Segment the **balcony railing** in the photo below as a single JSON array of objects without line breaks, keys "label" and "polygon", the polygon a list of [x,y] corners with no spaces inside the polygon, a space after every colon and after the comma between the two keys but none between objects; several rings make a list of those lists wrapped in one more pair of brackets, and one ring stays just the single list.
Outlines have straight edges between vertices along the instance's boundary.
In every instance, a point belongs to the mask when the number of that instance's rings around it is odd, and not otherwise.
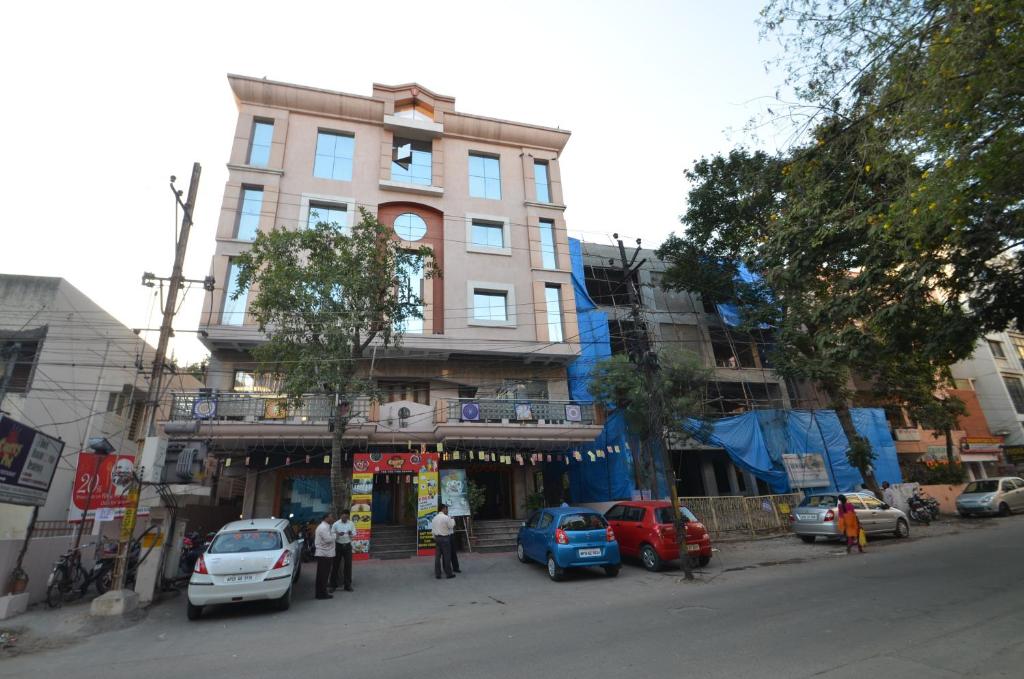
[{"label": "balcony railing", "polygon": [[[449,422],[510,423],[528,422],[529,423],[594,425],[597,421],[594,404],[571,401],[561,401],[542,399],[525,399],[517,400],[495,399],[456,399],[447,401],[447,414]],[[576,409],[579,409],[579,419],[571,419]],[[462,407],[470,404],[468,411]],[[479,409],[478,415],[475,408]]]},{"label": "balcony railing", "polygon": [[[301,397],[297,402],[278,395],[243,393],[223,393],[205,394],[197,392],[173,393],[171,420],[198,420],[224,422],[288,423],[327,424],[335,415],[335,396],[330,394],[312,394]],[[370,399],[363,397],[352,399],[350,406],[350,417],[355,420],[366,420],[370,411]]]}]

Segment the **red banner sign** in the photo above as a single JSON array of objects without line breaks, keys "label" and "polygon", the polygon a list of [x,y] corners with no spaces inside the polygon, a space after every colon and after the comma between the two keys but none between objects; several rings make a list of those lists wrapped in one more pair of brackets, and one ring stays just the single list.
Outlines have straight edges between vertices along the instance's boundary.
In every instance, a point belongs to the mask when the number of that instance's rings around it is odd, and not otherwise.
[{"label": "red banner sign", "polygon": [[[360,453],[354,455],[353,466],[354,473],[417,473],[424,469],[430,454],[412,453]],[[436,453],[433,458],[436,464]]]},{"label": "red banner sign", "polygon": [[84,512],[93,512],[97,509],[108,508],[122,510],[128,505],[128,494],[133,472],[134,456],[126,455],[104,455],[82,452],[79,456],[69,516],[69,520],[80,520]]}]

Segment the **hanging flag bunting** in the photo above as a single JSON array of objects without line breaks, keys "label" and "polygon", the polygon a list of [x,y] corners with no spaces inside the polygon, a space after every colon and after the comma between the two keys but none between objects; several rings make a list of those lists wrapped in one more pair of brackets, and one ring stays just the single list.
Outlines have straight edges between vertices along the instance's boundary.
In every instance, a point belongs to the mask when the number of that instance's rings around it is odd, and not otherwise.
[{"label": "hanging flag bunting", "polygon": [[568,456],[564,456],[563,459],[565,464],[568,465],[569,465],[569,460]]},{"label": "hanging flag bunting", "polygon": [[230,467],[232,462],[232,458],[226,458],[224,466],[226,467]]},{"label": "hanging flag bunting", "polygon": [[436,445],[436,449],[439,453],[443,451],[443,444],[441,443],[437,443]]},{"label": "hanging flag bunting", "polygon": [[621,452],[619,444],[614,446],[614,451],[615,453],[619,453]]},{"label": "hanging flag bunting", "polygon": [[454,459],[457,460],[461,460],[461,452],[459,451],[455,451],[454,454]]},{"label": "hanging flag bunting", "polygon": [[520,453],[516,455],[516,460],[518,464],[522,466],[524,463],[523,457]]},{"label": "hanging flag bunting", "polygon": [[330,462],[330,455],[324,455],[323,457],[323,461],[325,464],[329,464]]},{"label": "hanging flag bunting", "polygon": [[549,463],[552,462],[552,457],[549,453],[546,457],[546,461]]},{"label": "hanging flag bunting", "polygon": [[305,463],[308,464],[309,464],[310,460],[310,456],[308,455],[306,455],[305,458]]},{"label": "hanging flag bunting", "polygon": [[250,457],[246,456],[248,457],[245,457],[245,465],[247,465],[247,467],[250,463]]},{"label": "hanging flag bunting", "polygon": [[407,448],[411,453],[412,449],[412,444],[411,440],[409,441],[407,441]]},{"label": "hanging flag bunting", "polygon": [[291,462],[290,457],[286,457],[285,464],[287,466],[291,464]]},{"label": "hanging flag bunting", "polygon": [[265,465],[269,465],[269,456],[266,456],[265,459]]},{"label": "hanging flag bunting", "polygon": [[605,452],[602,450],[598,450],[597,453],[597,457],[600,458],[605,458]]},{"label": "hanging flag bunting", "polygon": [[607,445],[607,452],[611,453],[614,449],[613,446],[609,445],[608,447]]},{"label": "hanging flag bunting", "polygon": [[574,451],[573,456],[576,461],[582,461],[582,457],[580,452],[578,451]]},{"label": "hanging flag bunting", "polygon": [[589,457],[591,462],[597,461],[594,453],[590,451],[586,451]]}]

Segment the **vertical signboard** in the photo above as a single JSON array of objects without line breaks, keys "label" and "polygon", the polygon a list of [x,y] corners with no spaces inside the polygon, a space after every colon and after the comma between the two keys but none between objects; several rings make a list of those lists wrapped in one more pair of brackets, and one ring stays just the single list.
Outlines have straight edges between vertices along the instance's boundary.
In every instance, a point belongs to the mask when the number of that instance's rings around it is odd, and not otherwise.
[{"label": "vertical signboard", "polygon": [[[369,551],[371,531],[373,480],[373,473],[365,471],[368,466],[365,459],[360,463],[360,458],[366,455],[356,454],[354,461],[354,469],[352,477],[351,514],[350,519],[355,524],[356,534],[352,542],[353,560],[364,560],[369,558]],[[364,471],[358,471],[363,466]]]},{"label": "vertical signboard", "polygon": [[449,507],[449,516],[455,517],[471,515],[468,497],[468,487],[465,469],[446,469],[440,471],[441,502]]},{"label": "vertical signboard", "polygon": [[50,485],[64,447],[63,442],[7,417],[0,416],[0,502],[32,506],[41,506],[45,504]]},{"label": "vertical signboard", "polygon": [[434,554],[434,541],[431,529],[432,520],[437,515],[439,490],[438,469],[439,454],[435,453],[423,453],[417,477],[418,487],[418,537],[417,554],[421,556]]}]

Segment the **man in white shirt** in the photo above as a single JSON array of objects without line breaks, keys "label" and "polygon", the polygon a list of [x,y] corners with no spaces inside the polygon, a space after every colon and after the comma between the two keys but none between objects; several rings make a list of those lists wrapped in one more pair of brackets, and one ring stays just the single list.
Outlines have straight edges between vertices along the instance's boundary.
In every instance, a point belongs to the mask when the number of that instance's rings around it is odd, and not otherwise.
[{"label": "man in white shirt", "polygon": [[895,489],[886,481],[882,485],[883,502],[884,502],[892,507],[897,507],[897,497]]},{"label": "man in white shirt", "polygon": [[453,571],[451,557],[451,542],[455,524],[454,519],[447,514],[448,508],[446,504],[441,504],[438,512],[432,521],[431,529],[435,544],[435,577],[440,580],[443,566],[445,576],[449,579],[456,577]]},{"label": "man in white shirt", "polygon": [[330,572],[336,551],[335,537],[332,528],[334,518],[332,513],[327,513],[323,517],[315,532],[314,540],[315,548],[315,556],[317,564],[316,579],[316,599],[330,599],[334,597],[327,591]]},{"label": "man in white shirt", "polygon": [[336,547],[336,552],[332,565],[329,581],[329,591],[332,592],[338,588],[339,570],[342,570],[342,583],[345,591],[352,592],[352,540],[356,533],[356,527],[350,519],[350,514],[347,510],[340,512],[338,521],[333,524],[332,531],[335,537]]}]

